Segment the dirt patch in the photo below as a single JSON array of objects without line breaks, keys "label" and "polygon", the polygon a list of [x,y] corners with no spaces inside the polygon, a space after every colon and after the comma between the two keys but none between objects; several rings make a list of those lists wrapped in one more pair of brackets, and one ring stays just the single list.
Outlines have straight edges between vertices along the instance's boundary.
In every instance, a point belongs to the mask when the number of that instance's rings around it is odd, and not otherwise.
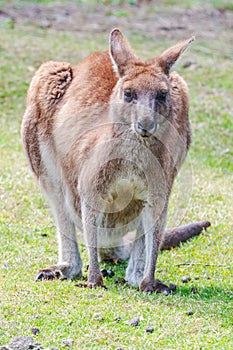
[{"label": "dirt patch", "polygon": [[30,25],[62,31],[91,32],[99,33],[106,32],[116,27],[133,32],[142,32],[157,38],[165,36],[172,39],[180,39],[195,34],[200,38],[212,40],[227,37],[233,42],[232,34],[233,24],[233,12],[206,6],[202,7],[183,9],[185,8],[158,6],[156,1],[151,1],[150,4],[144,3],[137,5],[106,6],[102,5],[95,5],[91,6],[75,3],[77,2],[61,3],[38,4],[25,2],[16,3],[6,3],[0,13],[0,21],[10,20],[15,26]]},{"label": "dirt patch", "polygon": [[45,349],[39,344],[35,344],[33,338],[28,336],[21,336],[12,338],[9,344],[4,346],[0,348],[0,350],[27,350],[31,349],[40,350]]}]

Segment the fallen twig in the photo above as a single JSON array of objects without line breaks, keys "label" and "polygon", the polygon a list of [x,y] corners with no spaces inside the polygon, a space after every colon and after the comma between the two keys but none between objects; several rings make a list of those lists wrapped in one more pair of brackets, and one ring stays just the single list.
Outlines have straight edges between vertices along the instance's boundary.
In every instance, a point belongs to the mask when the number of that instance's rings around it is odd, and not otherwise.
[{"label": "fallen twig", "polygon": [[190,262],[192,263],[184,263],[176,264],[173,266],[180,267],[185,266],[200,265],[206,267],[224,267],[230,269],[231,267],[231,266],[224,264],[208,264],[198,263],[194,263]]}]

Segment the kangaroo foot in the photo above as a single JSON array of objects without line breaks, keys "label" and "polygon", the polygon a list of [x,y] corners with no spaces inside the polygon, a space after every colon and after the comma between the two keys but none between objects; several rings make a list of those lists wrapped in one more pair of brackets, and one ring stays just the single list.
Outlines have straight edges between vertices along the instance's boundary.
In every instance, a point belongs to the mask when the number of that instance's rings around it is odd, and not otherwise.
[{"label": "kangaroo foot", "polygon": [[153,293],[152,292],[158,293],[162,293],[166,295],[170,294],[171,293],[171,289],[169,289],[169,287],[161,282],[160,280],[155,279],[152,281],[150,281],[145,279],[141,282],[140,287],[140,291],[145,292]]},{"label": "kangaroo foot", "polygon": [[62,264],[59,264],[48,267],[44,269],[39,270],[39,272],[36,278],[36,281],[45,280],[50,280],[61,279],[72,278],[81,277],[82,275],[81,266],[74,266],[70,264],[66,263]]},{"label": "kangaroo foot", "polygon": [[90,271],[90,268],[88,271],[88,276],[87,287],[91,288],[102,287],[104,288],[103,280],[102,275],[100,272],[101,271]]}]

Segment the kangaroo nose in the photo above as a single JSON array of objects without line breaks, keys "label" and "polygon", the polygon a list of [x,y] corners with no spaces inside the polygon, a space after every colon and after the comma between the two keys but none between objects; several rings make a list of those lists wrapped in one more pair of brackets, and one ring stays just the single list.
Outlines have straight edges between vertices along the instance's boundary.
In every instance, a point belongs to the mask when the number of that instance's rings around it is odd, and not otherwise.
[{"label": "kangaroo nose", "polygon": [[146,124],[139,122],[137,124],[136,131],[143,137],[147,137],[154,133],[156,130],[156,123],[153,121],[149,123],[144,123]]}]

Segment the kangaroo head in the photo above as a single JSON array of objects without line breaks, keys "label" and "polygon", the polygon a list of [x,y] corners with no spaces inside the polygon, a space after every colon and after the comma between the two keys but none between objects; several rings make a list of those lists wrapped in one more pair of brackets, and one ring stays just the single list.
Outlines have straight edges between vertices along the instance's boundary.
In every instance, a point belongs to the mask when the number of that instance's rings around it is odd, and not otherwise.
[{"label": "kangaroo head", "polygon": [[159,56],[152,60],[144,62],[137,57],[131,48],[128,42],[119,29],[114,29],[110,35],[110,54],[113,64],[114,69],[118,75],[119,79],[112,96],[111,103],[115,104],[112,110],[112,117],[114,122],[121,123],[126,126],[130,126],[134,131],[142,137],[148,137],[154,134],[164,119],[168,119],[171,114],[172,106],[170,79],[169,75],[172,67],[182,53],[194,39],[193,37],[187,40],[183,41],[168,49]]}]

